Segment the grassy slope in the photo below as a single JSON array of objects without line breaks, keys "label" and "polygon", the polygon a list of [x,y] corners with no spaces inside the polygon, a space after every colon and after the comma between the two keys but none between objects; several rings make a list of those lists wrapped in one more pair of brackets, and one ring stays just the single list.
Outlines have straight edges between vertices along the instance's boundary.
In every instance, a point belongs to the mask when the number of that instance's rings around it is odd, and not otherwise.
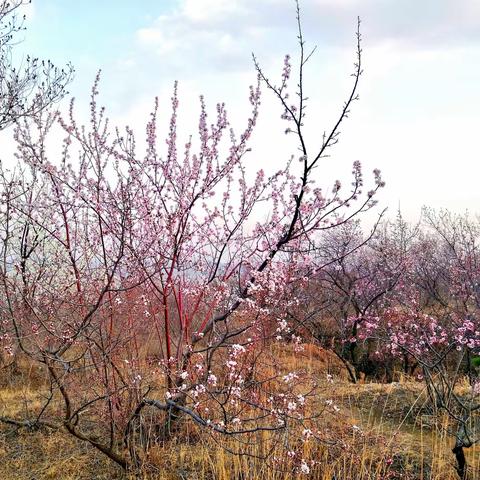
[{"label": "grassy slope", "polygon": [[[452,480],[457,478],[452,467],[453,457],[450,451],[453,442],[441,422],[434,420],[425,407],[425,399],[422,383],[403,381],[388,385],[371,383],[355,385],[349,384],[337,361],[324,351],[308,345],[300,356],[287,347],[276,353],[287,371],[301,366],[310,370],[324,388],[318,405],[320,409],[330,399],[341,409],[337,416],[329,416],[322,420],[321,427],[326,437],[337,439],[334,446],[317,443],[304,445],[304,455],[316,459],[318,463],[309,478],[325,480],[371,480],[389,479],[434,480]],[[71,479],[108,479],[125,478],[113,464],[86,444],[76,441],[64,433],[45,430],[30,431],[0,424],[0,479],[10,480]],[[152,466],[144,478],[173,479],[257,479],[273,480],[296,477],[289,471],[276,471],[262,461],[228,454],[208,437],[191,445],[186,440],[187,436],[177,438],[169,444],[151,450],[149,460]],[[17,416],[36,409],[43,391],[33,368],[24,366],[18,374],[5,376],[0,384],[0,415]],[[467,452],[472,471],[471,480],[480,479],[480,457],[480,448],[471,448]],[[334,372],[334,384],[327,381],[326,372]]]}]

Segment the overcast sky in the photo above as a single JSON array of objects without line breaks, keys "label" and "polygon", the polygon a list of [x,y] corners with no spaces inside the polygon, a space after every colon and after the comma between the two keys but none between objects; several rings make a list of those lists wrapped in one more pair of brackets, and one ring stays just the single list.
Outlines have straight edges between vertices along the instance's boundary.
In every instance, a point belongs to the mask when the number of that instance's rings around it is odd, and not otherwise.
[{"label": "overcast sky", "polygon": [[[393,214],[399,204],[406,217],[416,219],[423,205],[480,213],[480,164],[478,155],[480,88],[480,1],[473,0],[302,0],[301,5],[307,47],[317,45],[317,51],[308,66],[306,86],[309,103],[306,127],[312,149],[335,120],[349,89],[355,56],[355,32],[357,15],[362,19],[364,75],[360,87],[360,98],[343,128],[340,142],[318,172],[319,182],[327,185],[337,178],[347,181],[353,160],[362,161],[367,178],[374,167],[380,168],[387,184],[379,200]],[[69,90],[87,110],[89,89],[97,70],[102,68],[101,99],[115,123],[132,125],[144,138],[144,125],[156,94],[160,97],[162,121],[168,121],[170,92],[175,78],[180,82],[181,118],[186,128],[195,129],[198,110],[198,94],[204,93],[213,110],[216,101],[226,101],[233,125],[243,126],[248,110],[248,86],[256,80],[250,52],[254,51],[269,76],[278,82],[285,53],[297,54],[294,0],[81,0],[33,0],[33,8],[28,11],[26,38],[19,50],[50,59],[59,64],[71,61],[76,69],[76,77]],[[279,119],[281,110],[266,90],[260,121],[253,143],[252,168],[278,168],[296,149],[283,133],[285,127]]]}]

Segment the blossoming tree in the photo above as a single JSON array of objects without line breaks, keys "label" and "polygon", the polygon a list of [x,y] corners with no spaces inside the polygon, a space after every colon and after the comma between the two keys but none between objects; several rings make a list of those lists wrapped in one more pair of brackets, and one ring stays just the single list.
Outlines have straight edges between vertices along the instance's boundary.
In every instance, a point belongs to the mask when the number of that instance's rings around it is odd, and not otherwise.
[{"label": "blossoming tree", "polygon": [[[26,120],[16,122],[18,169],[13,175],[2,173],[1,292],[2,341],[6,353],[24,355],[40,364],[50,392],[40,408],[23,419],[2,419],[18,425],[62,428],[79,439],[88,442],[124,468],[139,468],[151,443],[171,438],[181,421],[191,420],[214,437],[249,437],[245,451],[266,432],[285,435],[291,422],[309,423],[304,407],[316,386],[300,372],[285,372],[272,354],[271,341],[280,341],[288,326],[286,315],[272,316],[272,312],[285,312],[295,300],[291,287],[303,279],[310,252],[319,249],[315,239],[320,231],[336,228],[375,204],[374,195],[384,183],[376,170],[371,191],[364,193],[360,163],[354,165],[352,187],[344,193],[338,180],[328,194],[316,186],[315,168],[338,139],[339,129],[356,97],[361,70],[360,34],[357,30],[357,55],[352,89],[333,127],[317,148],[308,146],[304,136],[305,108],[304,75],[307,56],[297,7],[300,51],[294,100],[289,99],[292,66],[287,55],[278,87],[270,81],[255,58],[258,81],[248,92],[251,114],[239,136],[230,128],[225,104],[217,104],[215,119],[210,122],[203,96],[199,101],[198,137],[181,141],[177,132],[181,105],[176,83],[173,89],[169,128],[162,142],[157,128],[158,100],[147,123],[144,149],[139,147],[132,129],[111,129],[103,107],[97,106],[99,76],[92,89],[89,125],[77,124],[73,99],[67,116],[51,110],[36,114],[33,124]],[[250,182],[247,175],[249,146],[259,115],[262,82],[284,107],[283,118],[298,141],[300,158],[292,157],[280,170],[269,177],[260,169]],[[61,159],[52,161],[46,144],[57,127],[64,131]],[[291,167],[293,159],[302,165],[298,176]],[[298,468],[305,471],[309,466],[299,457]],[[58,413],[57,398],[61,398],[62,412]]]}]

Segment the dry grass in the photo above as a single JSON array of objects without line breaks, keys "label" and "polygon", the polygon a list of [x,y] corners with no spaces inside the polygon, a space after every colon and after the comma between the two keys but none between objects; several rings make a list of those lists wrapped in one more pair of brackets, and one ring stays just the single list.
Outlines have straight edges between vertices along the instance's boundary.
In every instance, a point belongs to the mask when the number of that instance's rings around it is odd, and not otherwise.
[{"label": "dry grass", "polygon": [[[293,348],[276,346],[273,353],[287,371],[303,368],[315,376],[320,386],[320,394],[313,408],[323,409],[326,400],[332,400],[341,409],[337,415],[324,415],[319,423],[323,441],[311,441],[293,446],[301,457],[316,460],[309,478],[320,480],[394,480],[456,480],[451,449],[453,441],[446,432],[446,420],[431,417],[426,406],[426,399],[422,383],[405,380],[391,384],[349,384],[341,366],[334,356],[314,346],[307,345],[302,353],[295,353]],[[271,441],[267,433],[263,434],[262,442],[247,448],[253,456],[238,456],[230,454],[225,448],[234,450],[239,447],[231,441],[219,445],[216,438],[202,434],[196,426],[186,423],[173,440],[150,450],[148,457],[148,468],[143,473],[144,479],[233,480],[254,479],[275,480],[300,478],[291,459],[274,460],[281,450],[274,450],[269,462],[254,457],[263,454]],[[0,480],[83,479],[95,480],[128,478],[101,454],[87,444],[78,441],[61,431],[19,429],[13,426],[0,424]],[[14,373],[5,371],[0,381],[0,416],[19,416],[34,412],[39,406],[43,396],[48,394],[41,380],[42,374],[25,361]],[[472,474],[471,480],[480,479],[480,448],[472,448],[466,451]],[[326,373],[334,374],[334,384],[328,383]]]}]

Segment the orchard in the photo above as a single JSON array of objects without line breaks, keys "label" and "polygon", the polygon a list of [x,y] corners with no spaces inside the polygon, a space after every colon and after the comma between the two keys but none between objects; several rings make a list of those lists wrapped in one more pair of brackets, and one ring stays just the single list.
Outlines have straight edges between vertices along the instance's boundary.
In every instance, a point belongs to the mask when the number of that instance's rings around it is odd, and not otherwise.
[{"label": "orchard", "polygon": [[[476,462],[470,466],[465,453],[478,442],[480,339],[480,224],[476,218],[426,208],[418,225],[407,223],[400,213],[391,221],[377,207],[377,195],[385,185],[379,169],[364,175],[360,161],[353,159],[351,178],[339,179],[325,190],[320,165],[333,161],[334,147],[357,99],[363,73],[361,23],[356,26],[351,86],[334,122],[317,143],[307,142],[305,126],[318,121],[315,112],[305,110],[309,103],[305,79],[315,55],[304,37],[300,4],[293,2],[298,40],[297,54],[279,59],[277,78],[270,78],[255,55],[252,66],[254,84],[245,88],[245,103],[251,112],[238,132],[233,129],[227,103],[218,103],[212,111],[202,95],[197,102],[197,130],[183,137],[181,81],[173,85],[169,108],[154,98],[143,131],[111,124],[102,101],[102,72],[98,73],[91,88],[88,123],[78,121],[76,100],[64,98],[74,70],[69,66],[59,69],[48,61],[30,58],[20,71],[9,59],[20,29],[23,1],[0,1],[0,126],[15,144],[15,164],[2,164],[0,174],[0,329],[2,384],[11,389],[36,382],[26,407],[2,400],[0,419],[7,435],[22,432],[70,438],[127,478],[218,478],[211,476],[166,476],[170,463],[159,451],[186,458],[207,441],[234,462],[243,460],[250,470],[244,477],[225,472],[223,478],[419,478],[400,471],[391,452],[366,464],[360,457],[341,467],[332,456],[353,455],[358,442],[369,443],[364,427],[349,424],[349,406],[340,390],[412,382],[429,416],[443,423],[452,454],[447,476],[420,478],[475,478]],[[296,147],[272,174],[263,171],[252,147],[265,95],[277,101],[285,130],[270,134],[295,137]],[[364,212],[378,211],[372,229],[361,227]],[[314,355],[328,360],[326,370],[315,367]],[[350,433],[342,438],[336,429],[341,422]],[[169,118],[167,131],[159,129],[159,118]]]}]

